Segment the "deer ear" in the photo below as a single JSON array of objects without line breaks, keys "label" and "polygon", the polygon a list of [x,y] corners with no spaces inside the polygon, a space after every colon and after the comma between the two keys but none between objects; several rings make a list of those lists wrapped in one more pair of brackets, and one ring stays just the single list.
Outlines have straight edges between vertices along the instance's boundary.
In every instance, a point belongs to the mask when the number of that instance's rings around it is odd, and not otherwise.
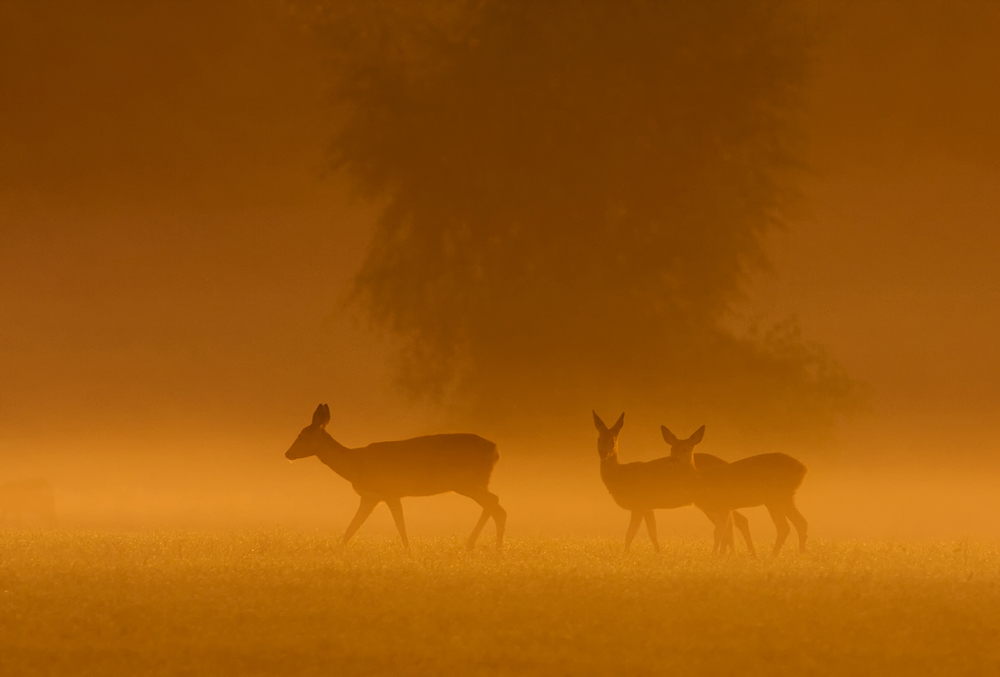
[{"label": "deer ear", "polygon": [[322,420],[324,416],[324,405],[320,403],[317,407],[312,417],[312,425],[317,426],[322,425]]},{"label": "deer ear", "polygon": [[678,441],[675,435],[664,426],[661,425],[661,433],[665,442],[671,446],[676,445]]},{"label": "deer ear", "polygon": [[323,417],[321,423],[321,427],[325,427],[329,422],[331,417],[330,410],[328,404],[323,404]]},{"label": "deer ear", "polygon": [[599,432],[607,432],[608,428],[596,413],[596,412],[592,410],[593,417],[595,426]]},{"label": "deer ear", "polygon": [[705,426],[703,425],[698,429],[697,429],[693,435],[688,440],[693,444],[697,444],[701,442],[703,438],[705,430]]},{"label": "deer ear", "polygon": [[624,423],[624,418],[625,414],[623,412],[618,419],[615,424],[611,427],[610,431],[616,436],[620,433]]}]

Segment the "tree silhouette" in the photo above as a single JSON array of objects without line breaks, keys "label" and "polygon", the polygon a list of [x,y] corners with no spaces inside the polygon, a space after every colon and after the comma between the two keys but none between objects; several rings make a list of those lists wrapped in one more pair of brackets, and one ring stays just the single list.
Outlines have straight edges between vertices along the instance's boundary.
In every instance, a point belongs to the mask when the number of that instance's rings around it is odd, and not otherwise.
[{"label": "tree silhouette", "polygon": [[334,165],[345,172],[363,194],[386,201],[374,238],[351,297],[375,322],[401,339],[398,380],[415,394],[435,393],[454,385],[464,400],[491,406],[589,407],[594,394],[614,388],[639,392],[664,407],[712,405],[752,415],[788,413],[814,420],[849,401],[850,381],[822,348],[803,341],[792,323],[754,335],[725,328],[750,275],[766,267],[762,244],[794,187],[796,122],[808,64],[808,30],[796,3],[785,0],[715,0],[707,2],[627,0],[484,1],[339,4],[324,23],[328,43],[334,48],[335,93],[345,120],[332,145]]}]

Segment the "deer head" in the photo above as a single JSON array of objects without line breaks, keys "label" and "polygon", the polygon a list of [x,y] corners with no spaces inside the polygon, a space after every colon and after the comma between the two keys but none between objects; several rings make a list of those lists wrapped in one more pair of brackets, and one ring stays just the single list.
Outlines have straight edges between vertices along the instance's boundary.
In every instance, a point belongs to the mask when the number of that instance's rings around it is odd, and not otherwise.
[{"label": "deer head", "polygon": [[311,424],[302,430],[298,437],[285,454],[287,459],[294,460],[315,455],[323,448],[324,442],[328,442],[330,437],[325,428],[330,419],[330,410],[327,404],[320,404],[314,412]]},{"label": "deer head", "polygon": [[616,423],[609,429],[596,413],[592,411],[595,425],[599,433],[598,444],[598,452],[602,461],[617,456],[618,450],[618,437],[624,422],[624,413],[622,413]]},{"label": "deer head", "polygon": [[703,425],[688,438],[684,440],[680,440],[664,426],[661,426],[661,432],[665,441],[671,448],[671,458],[676,458],[686,463],[694,464],[693,458],[694,446],[701,442],[704,436],[705,426]]}]

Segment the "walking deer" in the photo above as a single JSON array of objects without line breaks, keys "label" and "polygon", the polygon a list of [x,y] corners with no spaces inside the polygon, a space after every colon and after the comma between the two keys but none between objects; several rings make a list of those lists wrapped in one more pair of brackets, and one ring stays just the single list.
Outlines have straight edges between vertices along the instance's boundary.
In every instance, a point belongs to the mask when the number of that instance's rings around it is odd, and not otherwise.
[{"label": "walking deer", "polygon": [[[596,413],[592,412],[595,426],[599,432],[598,445],[601,478],[613,499],[619,506],[631,512],[631,519],[626,533],[625,548],[628,549],[643,520],[656,552],[660,551],[653,509],[671,509],[693,504],[694,496],[691,474],[686,463],[667,456],[644,462],[619,463],[618,438],[624,423],[624,412],[610,429]],[[735,522],[752,554],[753,550],[747,519],[734,511],[730,520],[730,510],[703,510],[715,526],[714,552],[724,554],[727,548],[734,548],[732,528]],[[693,460],[701,469],[727,463],[718,457],[699,452]]]},{"label": "walking deer", "polygon": [[[663,438],[671,447],[671,457],[684,465],[691,471],[695,505],[704,511],[718,513],[749,507],[765,505],[776,527],[777,533],[772,555],[776,555],[781,549],[790,532],[788,521],[792,522],[798,534],[800,551],[804,551],[807,534],[807,522],[795,506],[794,497],[805,476],[807,469],[802,463],[784,453],[770,453],[752,456],[727,464],[705,467],[698,464],[693,449],[703,438],[704,425],[686,440],[680,440],[664,426],[660,426]],[[717,522],[717,531],[721,528]]]},{"label": "walking deer", "polygon": [[481,531],[491,516],[496,524],[496,548],[501,549],[507,512],[499,505],[499,498],[488,490],[491,473],[500,457],[496,445],[474,434],[439,434],[398,441],[376,442],[362,448],[348,448],[335,441],[325,428],[330,419],[330,410],[326,404],[320,404],[314,412],[311,425],[305,427],[284,456],[290,460],[314,456],[350,483],[360,498],[360,506],[344,533],[341,545],[345,545],[380,502],[385,502],[389,508],[405,548],[409,548],[400,498],[411,496],[429,496],[453,491],[473,499],[484,509],[467,542],[468,549],[472,550]]}]

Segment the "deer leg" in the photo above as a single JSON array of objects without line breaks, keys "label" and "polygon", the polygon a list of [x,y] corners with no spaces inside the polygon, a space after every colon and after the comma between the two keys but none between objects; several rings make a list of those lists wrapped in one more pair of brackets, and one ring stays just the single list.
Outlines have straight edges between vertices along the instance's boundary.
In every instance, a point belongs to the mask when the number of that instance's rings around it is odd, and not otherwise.
[{"label": "deer leg", "polygon": [[785,507],[785,512],[795,528],[799,538],[799,551],[804,553],[807,534],[807,522],[794,504],[794,500],[790,499]]},{"label": "deer leg", "polygon": [[499,504],[499,497],[485,489],[481,491],[459,492],[471,498],[481,505],[484,511],[476,525],[467,542],[467,548],[471,551],[479,534],[489,517],[493,518],[496,525],[497,533],[496,547],[498,551],[502,548],[507,512]]},{"label": "deer leg", "polygon": [[725,512],[720,525],[721,533],[717,540],[719,541],[719,554],[724,556],[727,552],[735,554],[735,544],[733,532],[733,521],[732,512]]},{"label": "deer leg", "polygon": [[710,513],[706,512],[704,516],[712,521],[712,525],[715,527],[712,531],[712,554],[715,555],[719,554],[719,548],[723,547],[719,540],[719,517],[718,513]]},{"label": "deer leg", "polygon": [[648,510],[644,512],[644,517],[646,524],[648,533],[656,552],[660,552],[660,547],[658,541],[655,517],[653,510]]},{"label": "deer leg", "polygon": [[702,509],[702,511],[715,527],[713,531],[713,555],[719,553],[721,546],[718,529],[719,520],[720,518],[718,513],[711,513]]},{"label": "deer leg", "polygon": [[481,515],[467,541],[467,548],[470,552],[474,549],[475,543],[481,531],[490,517],[491,517],[491,513],[489,509],[484,507]]},{"label": "deer leg", "polygon": [[496,502],[493,508],[493,516],[496,527],[496,548],[498,553],[502,549],[505,526],[507,515],[507,511],[499,505],[498,497],[492,494],[490,494],[496,501]]},{"label": "deer leg", "polygon": [[777,530],[776,541],[772,552],[772,556],[776,556],[780,551],[790,531],[790,527],[787,519],[783,511],[777,505],[768,503],[766,506]]},{"label": "deer leg", "polygon": [[721,549],[724,555],[727,551],[731,554],[735,554],[734,523],[733,513],[731,511],[726,513],[723,528],[722,546]]},{"label": "deer leg", "polygon": [[409,545],[405,527],[405,523],[402,508],[401,502],[399,498],[386,499],[386,503],[389,508],[392,515],[403,545],[406,550],[409,550]]},{"label": "deer leg", "polygon": [[732,513],[728,512],[716,513],[715,522],[715,542],[718,548],[719,555],[725,555],[727,551],[737,551],[733,544],[733,520]]},{"label": "deer leg", "polygon": [[727,529],[726,536],[727,544],[732,555],[735,555],[736,551],[735,546],[734,528],[736,519],[736,512],[732,511],[728,514],[727,525]]},{"label": "deer leg", "polygon": [[341,546],[346,545],[349,540],[363,523],[370,515],[380,501],[372,497],[362,496],[357,512],[345,531],[341,544]]},{"label": "deer leg", "polygon": [[[749,528],[748,519],[740,513],[736,511],[732,511],[732,522],[742,535],[745,543],[748,548],[751,557],[755,557],[755,552]],[[733,548],[735,553],[735,543],[733,542]]]},{"label": "deer leg", "polygon": [[631,543],[635,536],[642,521],[644,516],[641,511],[632,511],[629,525],[627,529],[625,540],[625,552],[629,550]]}]

